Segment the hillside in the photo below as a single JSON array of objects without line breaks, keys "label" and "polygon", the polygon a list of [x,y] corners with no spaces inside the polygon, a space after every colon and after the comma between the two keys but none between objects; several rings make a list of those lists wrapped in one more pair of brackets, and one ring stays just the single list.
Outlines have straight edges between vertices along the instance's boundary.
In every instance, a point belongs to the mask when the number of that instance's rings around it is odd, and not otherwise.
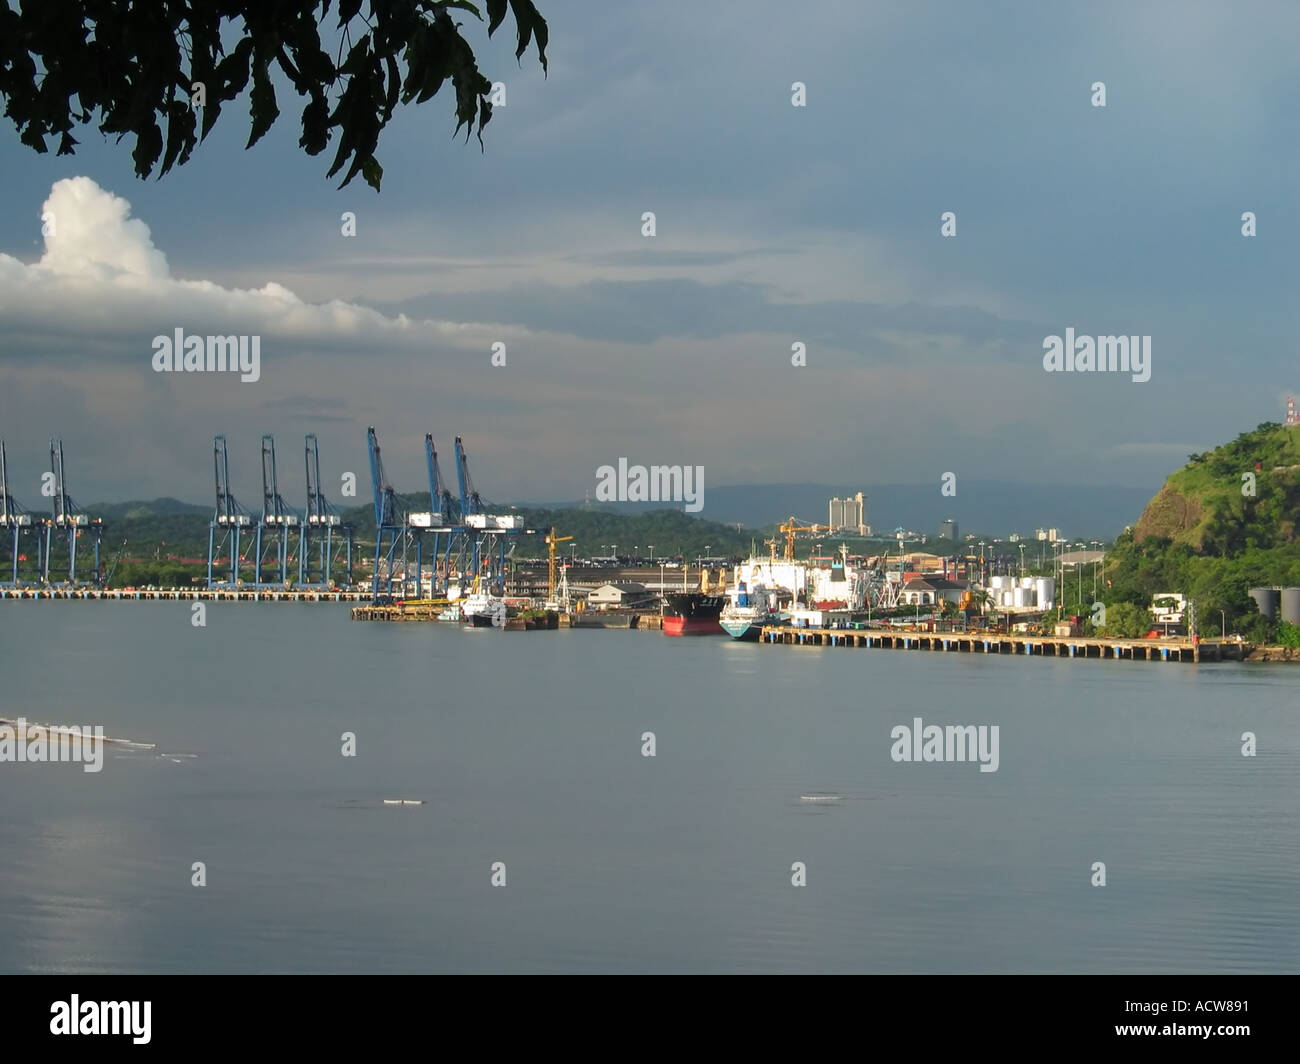
[{"label": "hillside", "polygon": [[1155,594],[1183,593],[1196,602],[1201,630],[1238,630],[1259,641],[1268,641],[1276,634],[1259,614],[1247,591],[1254,586],[1300,586],[1300,536],[1296,533],[1300,509],[1300,427],[1265,423],[1213,451],[1189,456],[1188,464],[1170,476],[1129,531],[1119,537],[1106,566],[1106,607],[1124,602],[1146,609]]},{"label": "hillside", "polygon": [[[1189,456],[1189,464],[1171,475],[1156,496],[1148,503],[1133,530],[1134,541],[1167,540],[1173,544],[1186,545],[1201,554],[1228,556],[1248,547],[1270,548],[1295,541],[1297,533],[1297,514],[1300,510],[1300,426],[1289,427],[1267,422],[1210,452]],[[1254,476],[1253,493],[1249,479],[1244,473]]]}]

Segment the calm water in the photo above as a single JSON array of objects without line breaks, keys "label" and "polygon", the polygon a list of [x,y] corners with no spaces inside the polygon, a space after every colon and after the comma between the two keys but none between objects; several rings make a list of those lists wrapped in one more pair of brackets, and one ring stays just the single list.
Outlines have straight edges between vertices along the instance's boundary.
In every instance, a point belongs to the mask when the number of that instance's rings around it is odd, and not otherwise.
[{"label": "calm water", "polygon": [[[192,628],[188,603],[0,602],[1,716],[104,726],[107,735],[157,744],[153,752],[112,751],[98,775],[75,766],[0,763],[0,970],[57,972],[708,971],[1058,972],[1287,971],[1300,970],[1299,667],[1107,662],[759,646],[622,631],[511,633],[446,626],[351,623],[345,606],[210,603],[206,628]],[[917,716],[936,724],[998,724],[1000,769],[982,774],[974,764],[894,764],[889,730]],[[1258,734],[1258,757],[1241,756],[1242,731]],[[357,733],[357,757],[340,756],[342,732]],[[1090,886],[1092,862],[1105,861],[1107,886]],[[207,886],[191,886],[192,862],[206,862]],[[657,757],[641,756],[644,731],[656,733]],[[791,886],[793,862],[805,862],[807,887]],[[383,798],[423,798],[424,806],[384,807]],[[495,861],[506,864],[506,887],[490,885]],[[843,799],[814,805],[800,798],[820,791]]]}]

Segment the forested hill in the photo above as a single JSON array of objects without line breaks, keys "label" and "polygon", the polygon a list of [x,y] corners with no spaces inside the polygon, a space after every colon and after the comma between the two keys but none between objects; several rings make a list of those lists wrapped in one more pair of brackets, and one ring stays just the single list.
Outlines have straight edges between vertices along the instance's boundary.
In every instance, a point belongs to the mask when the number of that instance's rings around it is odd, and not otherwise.
[{"label": "forested hill", "polygon": [[1247,593],[1252,586],[1300,586],[1300,427],[1267,422],[1212,451],[1189,456],[1188,464],[1170,476],[1129,531],[1120,536],[1106,566],[1108,608],[1123,601],[1145,609],[1155,594],[1184,593],[1195,601],[1202,632],[1226,624],[1262,641],[1272,637]]}]

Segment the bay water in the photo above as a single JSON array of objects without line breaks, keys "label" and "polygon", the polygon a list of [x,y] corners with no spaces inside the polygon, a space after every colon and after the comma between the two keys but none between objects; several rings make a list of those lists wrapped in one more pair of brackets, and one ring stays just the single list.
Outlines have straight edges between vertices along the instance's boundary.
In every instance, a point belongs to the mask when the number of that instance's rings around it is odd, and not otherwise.
[{"label": "bay water", "polygon": [[[198,628],[188,602],[0,602],[0,717],[92,726],[154,748],[107,746],[103,765],[0,763],[0,972],[1293,972],[1300,968],[1300,667],[1108,661],[734,643],[725,637],[669,638],[657,632],[587,630],[519,633],[442,624],[354,622],[339,604],[210,603]],[[999,765],[893,761],[891,731],[923,724],[998,726]],[[1244,732],[1255,734],[1256,756],[1242,756]]]}]

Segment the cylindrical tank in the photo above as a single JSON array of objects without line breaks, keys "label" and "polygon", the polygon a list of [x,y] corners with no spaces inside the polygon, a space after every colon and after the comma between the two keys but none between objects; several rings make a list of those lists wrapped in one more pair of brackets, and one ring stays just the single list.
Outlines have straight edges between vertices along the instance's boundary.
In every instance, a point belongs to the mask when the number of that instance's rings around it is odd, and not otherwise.
[{"label": "cylindrical tank", "polygon": [[1004,590],[999,593],[1000,603],[1001,607],[1012,607],[1014,604],[1014,592],[1011,590]]},{"label": "cylindrical tank", "polygon": [[1008,583],[1009,577],[1002,575],[995,575],[990,578],[990,590],[996,591],[1000,591],[1006,588]]},{"label": "cylindrical tank", "polygon": [[1031,576],[1020,577],[1019,586],[1023,588],[1035,588],[1035,578]]},{"label": "cylindrical tank", "polygon": [[1040,577],[1036,579],[1035,588],[1038,607],[1044,609],[1051,608],[1054,604],[1055,580],[1051,578]]},{"label": "cylindrical tank", "polygon": [[1300,587],[1289,587],[1281,590],[1280,602],[1281,608],[1281,619],[1292,624],[1300,624]]},{"label": "cylindrical tank", "polygon": [[1271,622],[1276,620],[1281,598],[1281,590],[1274,588],[1260,587],[1249,589],[1249,596],[1256,602],[1259,613]]},{"label": "cylindrical tank", "polygon": [[1013,605],[1019,608],[1034,607],[1034,592],[1033,588],[1019,587],[1013,591]]}]

